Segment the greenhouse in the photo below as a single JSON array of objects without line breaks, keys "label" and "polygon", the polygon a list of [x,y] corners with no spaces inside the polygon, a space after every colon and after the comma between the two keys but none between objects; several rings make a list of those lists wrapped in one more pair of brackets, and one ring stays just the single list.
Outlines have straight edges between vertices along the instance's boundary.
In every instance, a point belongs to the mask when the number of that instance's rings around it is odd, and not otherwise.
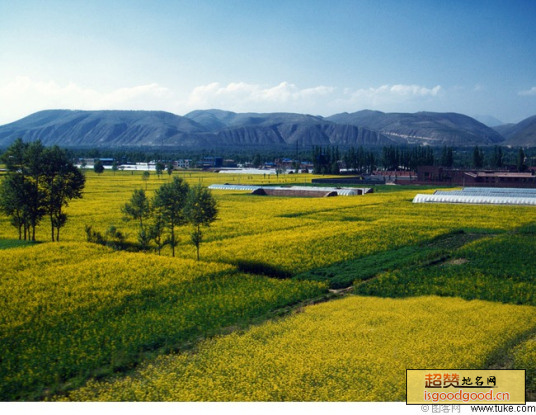
[{"label": "greenhouse", "polygon": [[[321,193],[326,196],[353,196],[360,195],[372,192],[372,188],[347,188],[325,187],[303,186],[289,186],[285,187],[281,186],[262,186],[219,184],[214,184],[209,186],[209,189],[218,190],[240,190],[254,192],[258,192],[255,194],[274,194],[283,195],[282,191],[289,196],[296,195],[305,196],[309,193],[317,195]],[[259,193],[260,190],[264,190],[266,192]]]},{"label": "greenhouse", "polygon": [[536,198],[536,193],[520,193],[522,192],[517,193],[497,192],[474,192],[476,193],[461,191],[463,190],[458,190],[454,191],[438,191],[434,192],[434,195],[448,195],[452,196],[456,195],[463,196],[475,196],[498,197],[509,197],[520,198],[518,197],[525,198]]},{"label": "greenhouse", "polygon": [[475,187],[466,187],[461,190],[447,191],[443,191],[439,190],[433,193],[436,195],[463,195],[488,196],[511,197],[536,198],[536,189],[528,188],[495,188],[485,187],[481,188]]},{"label": "greenhouse", "polygon": [[508,205],[531,205],[536,206],[536,197],[530,197],[506,195],[483,195],[467,193],[456,191],[454,192],[443,192],[440,194],[417,194],[413,200],[413,203],[449,203],[472,204],[485,204]]}]

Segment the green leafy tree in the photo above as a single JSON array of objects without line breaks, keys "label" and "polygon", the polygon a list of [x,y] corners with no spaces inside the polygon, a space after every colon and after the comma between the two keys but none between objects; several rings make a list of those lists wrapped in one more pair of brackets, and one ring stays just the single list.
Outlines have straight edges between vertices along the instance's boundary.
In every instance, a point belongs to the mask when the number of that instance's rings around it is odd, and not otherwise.
[{"label": "green leafy tree", "polygon": [[18,240],[27,239],[29,221],[28,218],[26,202],[24,199],[25,192],[24,187],[28,184],[24,182],[22,175],[8,174],[1,183],[0,188],[0,210],[11,218],[10,222],[18,231]]},{"label": "green leafy tree", "polygon": [[63,212],[63,208],[68,206],[69,200],[81,198],[83,189],[85,185],[85,177],[82,173],[69,159],[66,152],[57,146],[45,149],[43,154],[42,173],[43,204],[46,212],[50,218],[51,228],[51,240],[59,241],[60,233],[60,229],[66,224],[67,218],[66,214]]},{"label": "green leafy tree", "polygon": [[21,170],[25,171],[26,181],[31,183],[25,187],[24,197],[28,211],[28,218],[31,231],[31,240],[35,242],[35,232],[38,225],[46,212],[43,202],[43,192],[39,185],[42,171],[44,147],[40,141],[29,143],[25,150],[24,157],[24,164]]},{"label": "green leafy tree", "polygon": [[131,197],[130,201],[123,205],[120,211],[125,215],[124,219],[129,220],[135,220],[139,222],[140,229],[144,226],[143,220],[150,217],[151,211],[149,199],[147,198],[144,189],[135,189]]},{"label": "green leafy tree", "polygon": [[174,166],[172,162],[169,162],[166,169],[169,177],[170,176],[171,176],[173,172],[174,168]]},{"label": "green leafy tree", "polygon": [[477,146],[475,146],[473,152],[473,166],[478,169],[483,167],[484,162],[484,158],[483,151]]},{"label": "green leafy tree", "polygon": [[444,146],[442,150],[441,157],[441,165],[448,168],[452,167],[454,163],[453,155],[453,151],[452,147],[450,147]]},{"label": "green leafy tree", "polygon": [[6,150],[2,156],[2,160],[5,164],[8,171],[12,172],[17,171],[24,173],[23,169],[25,166],[25,154],[28,148],[28,144],[23,142],[21,138],[17,138],[10,147]]},{"label": "green leafy tree", "polygon": [[147,188],[148,182],[150,175],[149,171],[144,171],[142,175],[142,179],[145,183],[145,187],[147,191]]},{"label": "green leafy tree", "polygon": [[256,154],[255,154],[253,159],[252,162],[253,167],[259,168],[258,167],[262,166],[262,159],[260,154],[258,153]]},{"label": "green leafy tree", "polygon": [[525,163],[526,158],[524,150],[521,148],[520,147],[518,152],[517,159],[517,168],[519,172],[524,172],[527,170],[527,166]]},{"label": "green leafy tree", "polygon": [[285,173],[286,171],[286,169],[282,166],[278,166],[276,169],[276,178],[279,179],[279,175]]},{"label": "green leafy tree", "polygon": [[175,256],[175,248],[178,244],[175,232],[176,227],[184,225],[187,223],[184,210],[189,190],[189,186],[182,178],[174,177],[172,181],[164,184],[159,188],[155,192],[153,203],[155,214],[160,216],[164,225],[168,230],[170,234],[169,238],[166,242],[170,244],[172,249],[172,256]]},{"label": "green leafy tree", "polygon": [[162,248],[167,244],[163,236],[165,231],[165,225],[163,217],[160,211],[156,211],[156,213],[153,217],[153,220],[149,228],[149,235],[150,239],[154,241],[156,245],[156,250],[160,256]]},{"label": "green leafy tree", "polygon": [[124,220],[135,220],[139,222],[138,237],[138,241],[142,249],[144,250],[148,249],[151,238],[150,229],[144,224],[144,220],[149,219],[151,215],[151,208],[149,200],[146,196],[144,189],[137,189],[133,191],[130,201],[122,206],[121,210],[124,215]]},{"label": "green leafy tree", "polygon": [[491,167],[496,168],[501,168],[503,165],[503,152],[501,147],[499,146],[494,146],[493,152],[491,156],[491,161],[490,163]]},{"label": "green leafy tree", "polygon": [[101,174],[104,172],[104,166],[101,160],[99,159],[95,161],[94,166],[94,172],[100,175]]},{"label": "green leafy tree", "polygon": [[218,213],[217,204],[209,189],[208,189],[199,185],[190,189],[185,209],[185,214],[188,221],[193,227],[191,235],[191,240],[196,248],[197,256],[198,262],[200,258],[200,247],[203,236],[201,227],[204,226],[208,227],[211,223],[215,221]]},{"label": "green leafy tree", "polygon": [[68,216],[62,211],[71,199],[82,197],[82,192],[85,182],[85,177],[71,162],[65,151],[56,146],[51,148],[45,148],[40,141],[25,144],[18,138],[3,156],[8,172],[1,186],[0,205],[3,211],[11,217],[11,222],[18,230],[20,238],[35,240],[35,233],[36,227],[45,215],[49,215],[51,226],[51,241],[59,240],[60,230],[66,223]]},{"label": "green leafy tree", "polygon": [[25,166],[25,153],[28,146],[19,137],[6,151],[2,156],[2,160],[5,164],[8,172],[1,184],[0,193],[0,208],[2,212],[11,217],[11,224],[17,228],[20,239],[26,240],[29,230],[29,222],[28,201],[25,196],[29,192],[30,182],[26,177],[27,173]]},{"label": "green leafy tree", "polygon": [[[17,139],[7,150],[2,157],[8,171],[1,188],[2,194],[0,194],[2,211],[11,217],[11,222],[19,231],[20,236],[24,229],[24,239],[35,241],[35,229],[45,214],[43,199],[43,190],[40,184],[42,177],[42,170],[44,147],[40,141],[25,144],[21,139]],[[17,206],[9,206],[10,203],[17,203]]]},{"label": "green leafy tree", "polygon": [[112,170],[115,177],[115,174],[118,170],[119,169],[117,161],[114,161],[112,165]]},{"label": "green leafy tree", "polygon": [[159,179],[162,174],[165,168],[165,165],[161,162],[157,162],[155,166],[155,170],[158,177]]}]

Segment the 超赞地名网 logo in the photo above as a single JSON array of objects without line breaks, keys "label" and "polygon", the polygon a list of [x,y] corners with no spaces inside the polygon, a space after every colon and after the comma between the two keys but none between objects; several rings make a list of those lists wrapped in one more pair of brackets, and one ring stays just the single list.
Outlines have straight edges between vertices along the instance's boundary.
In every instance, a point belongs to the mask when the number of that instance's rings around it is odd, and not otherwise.
[{"label": "\u8d85\u8d5e\u5730\u540d\u7f51 logo", "polygon": [[458,369],[444,370],[435,369],[419,370],[407,369],[406,374],[406,392],[407,404],[495,404],[499,403],[518,404],[525,404],[525,370],[466,370]]}]

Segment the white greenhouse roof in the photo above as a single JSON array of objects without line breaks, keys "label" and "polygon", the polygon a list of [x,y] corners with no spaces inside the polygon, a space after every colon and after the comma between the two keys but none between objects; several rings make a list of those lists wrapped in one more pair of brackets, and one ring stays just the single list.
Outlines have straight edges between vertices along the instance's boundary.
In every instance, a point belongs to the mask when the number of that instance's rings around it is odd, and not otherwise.
[{"label": "white greenhouse roof", "polygon": [[285,190],[293,191],[297,191],[326,192],[337,192],[338,195],[343,196],[353,196],[359,194],[357,188],[346,188],[324,187],[293,186],[289,187],[275,186],[262,186],[240,185],[214,184],[209,186],[209,189],[220,190],[233,190],[254,191],[258,189]]},{"label": "white greenhouse roof", "polygon": [[[492,196],[507,197],[523,197],[536,198],[536,192],[524,192],[520,191],[514,192],[510,192],[511,189],[507,189],[502,191],[491,190],[479,191],[476,192],[463,190],[447,191],[441,191],[439,190],[434,192],[435,195],[457,195],[472,196],[470,195],[479,196],[487,196],[494,197]],[[520,188],[515,190],[521,190]]]},{"label": "white greenhouse roof", "polygon": [[466,195],[461,195],[457,194],[453,195],[443,194],[417,194],[413,200],[413,203],[450,203],[473,204],[487,204],[510,205],[531,205],[536,206],[536,198],[532,197],[493,196],[473,195],[470,194]]},{"label": "white greenhouse roof", "polygon": [[536,194],[536,188],[524,188],[492,187],[465,187],[461,190],[464,192],[477,193],[487,192],[502,193],[527,193]]},{"label": "white greenhouse roof", "polygon": [[239,190],[250,191],[254,191],[262,187],[260,186],[236,185],[229,185],[213,184],[208,187],[209,189],[220,190]]}]

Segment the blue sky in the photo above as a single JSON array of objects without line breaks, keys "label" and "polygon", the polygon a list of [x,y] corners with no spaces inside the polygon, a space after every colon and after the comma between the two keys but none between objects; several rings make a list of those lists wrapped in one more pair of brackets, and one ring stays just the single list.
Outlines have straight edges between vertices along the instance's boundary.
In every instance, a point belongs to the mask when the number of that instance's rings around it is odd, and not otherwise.
[{"label": "blue sky", "polygon": [[20,0],[0,2],[0,124],[11,122],[38,110],[54,108],[83,109],[129,109],[164,110],[183,115],[195,109],[217,108],[234,111],[272,112],[281,111],[324,115],[370,109],[392,112],[438,111],[493,116],[504,122],[516,122],[536,113],[536,0],[456,0],[296,1],[288,0],[136,1]]}]

